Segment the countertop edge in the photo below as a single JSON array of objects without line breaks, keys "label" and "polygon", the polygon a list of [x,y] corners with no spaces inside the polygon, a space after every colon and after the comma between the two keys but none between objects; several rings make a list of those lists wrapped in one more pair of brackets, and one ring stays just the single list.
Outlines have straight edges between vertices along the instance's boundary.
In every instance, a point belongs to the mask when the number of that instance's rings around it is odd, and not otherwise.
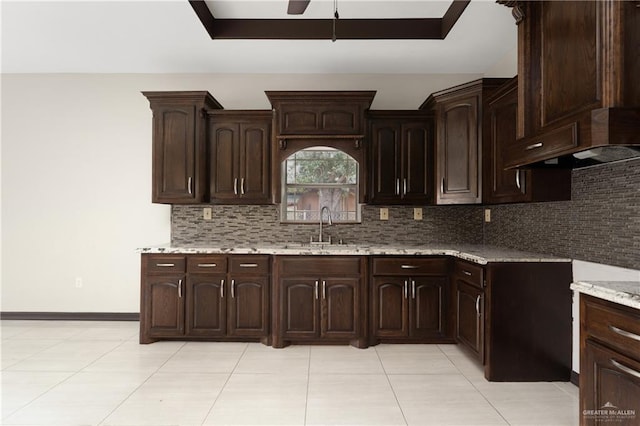
[{"label": "countertop edge", "polygon": [[637,309],[640,309],[640,295],[614,288],[616,282],[620,284],[627,283],[630,285],[634,284],[638,284],[640,289],[640,283],[636,283],[635,281],[603,282],[595,281],[591,282],[583,281],[578,281],[571,284],[570,288],[576,292],[590,295],[608,301]]}]

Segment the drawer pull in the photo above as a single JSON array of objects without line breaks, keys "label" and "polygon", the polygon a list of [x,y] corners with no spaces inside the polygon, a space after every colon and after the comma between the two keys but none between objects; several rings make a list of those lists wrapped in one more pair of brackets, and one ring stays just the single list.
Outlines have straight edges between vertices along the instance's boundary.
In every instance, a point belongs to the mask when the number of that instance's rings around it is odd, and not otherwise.
[{"label": "drawer pull", "polygon": [[401,265],[401,269],[418,269],[419,267],[420,266],[412,265]]},{"label": "drawer pull", "polygon": [[539,142],[527,146],[527,147],[524,149],[528,151],[531,150],[543,147],[543,142]]},{"label": "drawer pull", "polygon": [[173,263],[158,263],[157,262],[156,267],[173,267],[176,265]]},{"label": "drawer pull", "polygon": [[637,341],[640,341],[640,335],[621,329],[612,325],[609,325],[610,330],[622,336],[630,338]]},{"label": "drawer pull", "polygon": [[241,263],[238,265],[242,268],[254,268],[258,267],[258,264],[256,263]]},{"label": "drawer pull", "polygon": [[215,263],[201,263],[196,265],[199,267],[204,268],[213,268],[217,266],[217,264]]},{"label": "drawer pull", "polygon": [[637,378],[640,378],[640,372],[637,371],[631,368],[625,366],[618,362],[613,359],[610,359],[611,364],[620,370],[624,372]]},{"label": "drawer pull", "polygon": [[472,276],[472,273],[466,270],[462,270],[463,274],[468,276]]}]

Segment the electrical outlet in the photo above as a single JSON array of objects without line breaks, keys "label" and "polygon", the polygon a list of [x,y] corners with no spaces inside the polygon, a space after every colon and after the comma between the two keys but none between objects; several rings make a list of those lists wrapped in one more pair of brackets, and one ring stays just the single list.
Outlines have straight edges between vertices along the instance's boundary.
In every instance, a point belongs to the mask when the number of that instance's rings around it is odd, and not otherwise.
[{"label": "electrical outlet", "polygon": [[484,221],[487,223],[491,222],[491,210],[489,209],[485,209],[484,212]]},{"label": "electrical outlet", "polygon": [[414,208],[414,220],[419,221],[423,219],[423,209],[421,208]]},{"label": "electrical outlet", "polygon": [[380,208],[380,220],[389,220],[389,213],[388,208]]},{"label": "electrical outlet", "polygon": [[75,280],[75,287],[78,288],[82,288],[83,286],[83,282],[81,277],[76,277]]},{"label": "electrical outlet", "polygon": [[203,219],[206,220],[211,220],[212,218],[212,208],[210,207],[207,207],[203,208]]}]

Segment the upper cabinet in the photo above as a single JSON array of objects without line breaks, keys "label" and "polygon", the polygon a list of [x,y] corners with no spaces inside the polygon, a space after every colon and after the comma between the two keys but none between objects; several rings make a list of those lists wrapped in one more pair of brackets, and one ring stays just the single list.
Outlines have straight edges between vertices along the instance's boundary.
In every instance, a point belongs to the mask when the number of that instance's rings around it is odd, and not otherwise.
[{"label": "upper cabinet", "polygon": [[153,114],[153,153],[152,168],[153,177],[152,202],[177,204],[205,202],[208,194],[206,181],[207,177],[206,152],[207,111],[223,108],[207,91],[183,92],[143,92],[149,101]]},{"label": "upper cabinet", "polygon": [[482,165],[481,150],[483,124],[483,107],[486,100],[506,79],[481,79],[432,94],[420,108],[435,111],[436,123],[435,153],[436,157],[435,177],[436,189],[436,204],[467,204],[480,203],[482,199],[481,169]]},{"label": "upper cabinet", "polygon": [[485,119],[482,161],[483,202],[486,204],[569,200],[571,196],[571,170],[566,168],[514,169],[505,169],[506,153],[517,141],[516,133],[518,105],[517,91],[519,78],[515,77],[500,87],[488,101],[485,111]]},{"label": "upper cabinet", "polygon": [[640,56],[637,51],[640,41],[640,10],[638,1],[498,1],[511,7],[518,24],[518,72],[520,79],[518,98],[518,142],[507,152],[505,166],[516,167],[553,159],[600,146],[640,144],[640,87],[637,83],[637,77],[640,73]]},{"label": "upper cabinet", "polygon": [[369,116],[369,146],[371,153],[370,184],[371,182],[370,204],[406,204],[425,205],[432,203],[433,189],[434,185],[433,178],[434,161],[433,156],[433,119],[431,115],[418,111],[370,111]]},{"label": "upper cabinet", "polygon": [[266,93],[275,111],[275,132],[277,136],[338,136],[363,137],[365,129],[364,111],[369,108],[376,91],[290,91],[284,92],[268,91]]},{"label": "upper cabinet", "polygon": [[215,111],[210,113],[209,132],[210,198],[211,203],[224,204],[267,204],[271,203],[270,180],[270,149],[272,112],[268,111]]}]

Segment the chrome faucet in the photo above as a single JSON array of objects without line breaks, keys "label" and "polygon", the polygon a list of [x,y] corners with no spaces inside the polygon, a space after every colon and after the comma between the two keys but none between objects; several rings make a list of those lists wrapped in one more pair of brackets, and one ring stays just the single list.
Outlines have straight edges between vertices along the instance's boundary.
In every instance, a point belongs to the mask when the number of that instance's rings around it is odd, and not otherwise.
[{"label": "chrome faucet", "polygon": [[[330,209],[326,206],[324,206],[320,209],[319,228],[319,237],[318,242],[320,243],[324,243],[323,236],[323,214],[326,210],[328,217],[328,225],[332,225],[332,218]],[[329,240],[328,243],[330,244],[331,243],[331,239],[329,236]]]}]

